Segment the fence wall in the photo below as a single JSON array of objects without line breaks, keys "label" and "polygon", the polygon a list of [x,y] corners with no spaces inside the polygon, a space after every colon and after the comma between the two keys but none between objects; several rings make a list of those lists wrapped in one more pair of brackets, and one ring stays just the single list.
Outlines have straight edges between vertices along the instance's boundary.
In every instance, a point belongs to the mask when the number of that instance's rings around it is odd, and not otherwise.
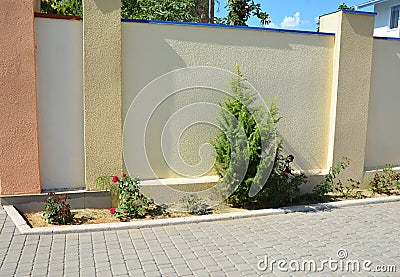
[{"label": "fence wall", "polygon": [[[303,170],[321,171],[327,167],[327,158],[330,114],[332,62],[334,39],[333,35],[253,30],[245,29],[228,29],[212,27],[201,27],[179,24],[154,24],[127,22],[122,24],[123,104],[124,116],[138,92],[156,78],[175,69],[196,66],[205,66],[216,67],[231,71],[235,70],[235,63],[239,64],[242,73],[261,94],[265,100],[271,100],[276,97],[282,119],[277,130],[285,139],[285,147],[288,152],[294,155],[297,165]],[[164,158],[159,139],[167,119],[181,108],[196,102],[207,102],[216,103],[224,101],[225,95],[216,91],[186,90],[175,94],[157,108],[148,129],[149,138],[146,142],[150,163],[156,170],[157,175],[161,177],[180,177],[177,172],[185,171],[178,167],[174,173],[163,160],[174,160],[174,157]],[[186,130],[181,139],[178,147],[172,144],[168,147],[181,151],[180,156],[176,155],[176,159],[181,157],[193,165],[201,162],[198,152],[201,145],[214,139],[218,129],[209,125],[197,124]],[[133,163],[136,172],[145,179],[151,176],[148,169],[141,159],[136,159]],[[214,161],[212,154],[208,153],[203,156],[208,160],[201,163],[211,168]],[[155,91],[146,91],[146,93],[157,94],[162,90],[167,90],[167,87],[155,87]],[[181,117],[180,121],[187,121],[187,117]],[[229,90],[229,78],[225,82]],[[132,151],[139,152],[140,146]],[[205,107],[204,113],[210,113]],[[140,117],[139,110],[136,116]],[[132,141],[128,143],[138,144]]]},{"label": "fence wall", "polygon": [[28,0],[19,1],[0,1],[0,122],[0,195],[28,193],[35,193],[40,192],[39,156],[37,108],[34,29],[33,24],[34,19],[33,8],[33,2]]},{"label": "fence wall", "polygon": [[374,46],[372,66],[371,88],[369,108],[368,125],[366,156],[365,164],[366,170],[372,170],[377,167],[380,168],[389,163],[399,167],[400,164],[400,145],[397,138],[400,138],[400,131],[397,127],[400,116],[400,111],[399,107],[400,99],[399,77],[400,69],[400,40],[374,39]]},{"label": "fence wall", "polygon": [[[398,94],[397,77],[400,67],[400,40],[377,40],[372,37],[374,14],[348,11],[334,13],[321,18],[321,31],[329,33],[295,32],[249,28],[238,28],[202,25],[149,22],[121,22],[119,1],[109,6],[106,1],[86,0],[86,22],[45,18],[23,21],[24,28],[12,29],[11,21],[0,21],[1,30],[9,39],[0,43],[0,62],[2,69],[0,86],[2,99],[0,145],[0,195],[36,193],[43,189],[91,188],[96,176],[118,174],[127,169],[122,163],[123,149],[127,149],[130,174],[138,175],[143,179],[212,175],[213,148],[205,145],[215,138],[218,128],[207,123],[203,118],[216,118],[215,105],[225,100],[229,85],[229,78],[207,75],[203,79],[195,74],[156,83],[169,73],[186,68],[192,73],[199,68],[233,72],[236,62],[244,75],[266,101],[276,97],[282,118],[277,127],[285,141],[284,152],[294,155],[298,168],[311,174],[325,173],[330,166],[343,156],[353,159],[353,167],[348,168],[349,177],[361,180],[365,171],[388,163],[399,164],[400,149],[395,140],[399,134],[396,128]],[[145,87],[146,98],[154,101],[134,106]],[[17,182],[11,176],[17,169],[28,177]],[[224,86],[212,89],[204,89],[203,82],[212,86],[214,79]],[[33,8],[16,17],[33,15]],[[198,103],[210,105],[199,110],[194,109]],[[10,7],[0,4],[0,13],[4,13]],[[125,120],[131,118],[134,125],[124,126]],[[129,127],[127,140],[122,126]],[[196,83],[195,87],[184,87],[192,82]],[[169,96],[157,102],[161,94]]]},{"label": "fence wall", "polygon": [[37,48],[36,57],[39,128],[40,158],[41,183],[43,189],[81,188],[85,187],[83,114],[83,74],[82,39],[82,21],[73,20],[42,18],[35,18],[35,36]]}]

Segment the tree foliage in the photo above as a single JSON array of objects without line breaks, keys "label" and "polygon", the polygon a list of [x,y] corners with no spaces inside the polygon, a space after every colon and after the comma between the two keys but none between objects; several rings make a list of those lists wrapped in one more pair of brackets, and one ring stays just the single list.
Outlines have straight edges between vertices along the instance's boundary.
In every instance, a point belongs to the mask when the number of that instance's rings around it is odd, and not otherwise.
[{"label": "tree foliage", "polygon": [[340,6],[339,4],[338,11],[345,10],[354,10],[354,7],[350,7],[348,6],[344,3],[343,2]]},{"label": "tree foliage", "polygon": [[[189,22],[197,22],[201,18],[199,13],[203,10],[197,9],[198,5],[198,2],[205,2],[201,0],[161,0],[163,1],[155,0],[122,0],[121,7],[121,16],[125,18],[141,19],[154,20],[174,21]],[[41,12],[53,14],[75,15],[82,16],[82,0],[41,0]]]},{"label": "tree foliage", "polygon": [[137,19],[158,20],[170,21],[191,22],[195,22],[199,21],[199,16],[196,9],[197,4],[197,0],[165,0],[161,1],[157,0],[139,0],[141,1],[133,0],[122,0],[122,10],[121,14],[123,18],[133,18]]},{"label": "tree foliage", "polygon": [[78,16],[82,16],[82,0],[41,0],[41,12],[45,13],[54,14],[73,15]]},{"label": "tree foliage", "polygon": [[255,202],[262,205],[277,206],[287,203],[292,203],[300,194],[299,186],[306,182],[306,176],[296,172],[290,167],[295,157],[291,155],[285,156],[282,151],[282,138],[277,137],[275,125],[280,120],[279,113],[274,100],[270,103],[270,107],[266,110],[264,105],[256,105],[256,95],[250,91],[237,65],[236,66],[236,77],[231,79],[230,91],[232,96],[223,103],[219,120],[219,126],[222,131],[216,138],[214,145],[216,156],[216,161],[214,167],[217,173],[222,179],[220,187],[227,192],[227,202],[235,206],[245,206]]},{"label": "tree foliage", "polygon": [[230,195],[228,201],[235,205],[242,205],[248,202],[250,189],[257,176],[261,176],[263,170],[267,170],[267,166],[264,167],[261,165],[273,162],[274,157],[270,156],[262,157],[262,134],[264,140],[269,143],[275,144],[275,130],[273,124],[277,123],[279,119],[277,117],[278,111],[272,102],[269,115],[264,114],[260,106],[255,106],[255,95],[250,92],[240,71],[238,65],[236,65],[236,77],[231,79],[231,86],[230,90],[232,97],[222,104],[221,114],[219,124],[222,131],[217,137],[214,145],[216,153],[216,161],[214,167],[219,176],[223,178],[224,186]]},{"label": "tree foliage", "polygon": [[[206,0],[121,0],[121,17],[125,18],[151,20],[175,21],[186,22],[214,22],[213,18],[210,19],[208,13],[210,1]],[[228,9],[228,16],[225,18],[217,18],[215,23],[246,26],[246,22],[251,16],[255,16],[259,18],[262,25],[271,23],[269,15],[261,10],[261,5],[254,2],[254,0],[228,0],[225,7]],[[45,13],[82,16],[83,12],[82,5],[82,0],[41,0],[41,12]],[[211,1],[212,6],[215,1]]]},{"label": "tree foliage", "polygon": [[228,11],[227,17],[223,18],[218,18],[216,23],[232,25],[247,26],[247,21],[251,16],[255,16],[259,19],[262,26],[269,24],[271,22],[269,14],[263,12],[261,8],[261,4],[257,3],[257,4],[252,0],[227,0],[225,7]]}]

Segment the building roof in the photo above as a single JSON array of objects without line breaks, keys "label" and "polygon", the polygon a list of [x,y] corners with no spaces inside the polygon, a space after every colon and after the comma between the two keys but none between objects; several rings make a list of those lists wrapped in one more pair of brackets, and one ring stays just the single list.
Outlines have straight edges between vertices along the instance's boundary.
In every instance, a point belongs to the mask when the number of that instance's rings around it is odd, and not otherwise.
[{"label": "building roof", "polygon": [[388,0],[373,0],[360,4],[354,6],[355,10],[358,10],[360,8],[369,7],[367,6],[375,5],[382,2],[386,2]]}]

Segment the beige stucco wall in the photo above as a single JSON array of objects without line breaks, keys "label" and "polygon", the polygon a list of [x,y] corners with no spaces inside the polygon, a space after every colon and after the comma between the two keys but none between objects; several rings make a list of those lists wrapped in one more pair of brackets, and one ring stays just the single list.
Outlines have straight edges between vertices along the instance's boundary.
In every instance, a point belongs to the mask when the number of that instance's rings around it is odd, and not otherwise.
[{"label": "beige stucco wall", "polygon": [[328,156],[328,163],[335,164],[345,156],[353,160],[343,176],[356,179],[361,181],[364,171],[364,165],[368,117],[368,109],[370,86],[372,54],[373,48],[373,40],[372,36],[374,21],[374,14],[355,14],[352,12],[338,12],[321,17],[320,31],[335,32],[336,36],[333,65],[334,71],[332,82],[331,130],[330,133],[330,152]]},{"label": "beige stucco wall", "polygon": [[0,195],[36,193],[40,192],[39,155],[37,112],[36,80],[35,63],[34,20],[33,16],[34,0],[1,0],[0,5],[0,113],[1,124],[0,131]]},{"label": "beige stucco wall", "polygon": [[107,175],[120,174],[122,170],[122,131],[121,108],[121,21],[120,12],[121,0],[83,0],[83,34],[84,80],[84,128],[86,184],[89,189],[97,177]]},{"label": "beige stucco wall", "polygon": [[[179,25],[131,23],[122,23],[123,115],[125,116],[131,103],[142,88],[159,76],[176,69],[192,66],[209,66],[234,71],[235,63],[239,64],[242,72],[251,84],[261,92],[263,97],[270,100],[274,97],[278,96],[277,105],[281,111],[282,120],[279,124],[279,133],[285,137],[285,150],[294,155],[299,168],[306,171],[311,170],[320,171],[326,169],[328,146],[332,65],[334,37],[328,36],[233,29],[224,29],[213,27],[199,27]],[[161,129],[166,121],[175,111],[192,103],[203,101],[217,103],[225,99],[225,95],[217,92],[200,92],[192,90],[181,92],[165,101],[155,112],[152,121],[157,123],[148,128],[151,135],[146,147],[152,165],[157,163],[161,165],[155,167],[159,177],[176,177],[180,176],[168,168],[161,153],[160,139]],[[200,145],[215,138],[217,128],[199,124],[182,134],[179,149],[184,160],[191,165],[201,162],[198,150]],[[134,166],[135,173],[147,179],[148,170],[139,159]],[[207,152],[208,165],[213,163],[212,153]],[[157,93],[158,88],[150,93]]]},{"label": "beige stucco wall", "polygon": [[365,166],[367,171],[378,167],[382,167],[386,164],[400,165],[400,146],[397,138],[400,138],[400,130],[397,126],[400,115],[399,105],[400,101],[399,86],[400,58],[400,40],[387,40],[375,39],[372,64],[371,88],[369,108],[368,125]]},{"label": "beige stucco wall", "polygon": [[35,18],[35,34],[37,47],[36,55],[38,98],[39,130],[40,154],[41,184],[43,189],[73,189],[85,187],[83,116],[83,90],[82,21],[74,20],[43,18]]}]

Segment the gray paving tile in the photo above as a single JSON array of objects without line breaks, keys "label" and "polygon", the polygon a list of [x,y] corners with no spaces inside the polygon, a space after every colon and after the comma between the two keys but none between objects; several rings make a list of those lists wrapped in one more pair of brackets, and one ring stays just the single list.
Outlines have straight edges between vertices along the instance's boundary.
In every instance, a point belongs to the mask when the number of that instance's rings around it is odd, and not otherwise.
[{"label": "gray paving tile", "polygon": [[275,267],[273,272],[262,272],[257,269],[257,261],[267,255],[271,259],[299,260],[312,259],[318,262],[328,258],[337,258],[337,250],[342,248],[348,251],[349,259],[362,261],[366,259],[373,261],[373,265],[397,265],[397,273],[400,269],[400,249],[399,222],[393,218],[400,218],[400,202],[380,204],[334,209],[328,212],[287,214],[217,222],[159,227],[149,229],[114,231],[59,235],[29,236],[16,235],[15,228],[0,206],[0,264],[1,276],[23,276],[31,271],[33,276],[113,276],[253,276],[266,273],[276,276],[369,276],[387,276],[391,274],[368,273],[334,272],[281,272]]}]

